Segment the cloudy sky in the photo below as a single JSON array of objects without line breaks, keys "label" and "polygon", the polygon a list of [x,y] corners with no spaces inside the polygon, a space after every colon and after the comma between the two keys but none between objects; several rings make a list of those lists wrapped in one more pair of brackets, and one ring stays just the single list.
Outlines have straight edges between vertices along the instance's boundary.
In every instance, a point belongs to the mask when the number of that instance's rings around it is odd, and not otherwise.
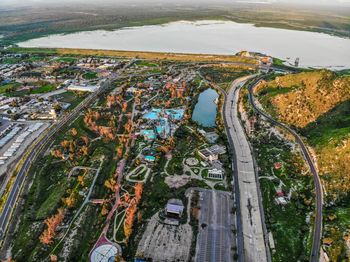
[{"label": "cloudy sky", "polygon": [[336,5],[341,6],[343,5],[350,6],[350,0],[0,0],[0,6],[13,5],[23,5],[44,4],[42,3],[49,4],[59,4],[64,2],[67,3],[85,3],[89,2],[97,4],[106,2],[107,3],[119,3],[124,2],[122,3],[133,2],[141,2],[146,3],[147,1],[152,2],[172,2],[172,3],[176,2],[195,3],[208,2],[212,3],[217,2],[238,2],[243,3],[241,2],[254,3],[266,3],[270,4],[277,3],[299,4],[326,5]]}]

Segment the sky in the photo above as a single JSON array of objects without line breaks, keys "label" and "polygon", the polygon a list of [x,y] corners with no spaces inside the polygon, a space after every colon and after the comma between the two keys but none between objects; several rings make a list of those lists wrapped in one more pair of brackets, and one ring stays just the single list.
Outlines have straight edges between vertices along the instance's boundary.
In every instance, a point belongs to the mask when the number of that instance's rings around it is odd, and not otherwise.
[{"label": "sky", "polygon": [[96,4],[101,3],[115,3],[140,2],[144,3],[148,1],[155,2],[160,2],[165,3],[169,2],[174,3],[178,2],[187,3],[192,3],[211,2],[209,3],[222,2],[257,3],[265,3],[269,4],[280,3],[295,4],[320,5],[348,6],[350,7],[350,0],[0,0],[0,6],[16,5],[23,6],[33,5],[48,4],[59,4],[64,2],[67,3],[86,3],[88,2]]}]

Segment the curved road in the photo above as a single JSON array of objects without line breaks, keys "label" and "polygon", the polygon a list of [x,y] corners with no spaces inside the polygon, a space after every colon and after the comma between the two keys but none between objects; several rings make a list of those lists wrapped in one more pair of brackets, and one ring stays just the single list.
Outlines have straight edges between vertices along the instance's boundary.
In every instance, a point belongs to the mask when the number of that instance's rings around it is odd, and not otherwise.
[{"label": "curved road", "polygon": [[323,194],[321,182],[319,177],[314,163],[307,148],[304,143],[300,136],[292,129],[286,125],[282,123],[277,121],[267,114],[258,108],[255,103],[254,98],[253,90],[255,86],[259,83],[260,79],[259,78],[249,85],[249,100],[255,111],[270,121],[270,122],[283,128],[293,135],[296,141],[299,145],[303,153],[304,157],[308,164],[313,177],[315,189],[316,199],[316,214],[314,228],[312,247],[310,258],[310,262],[317,262],[319,258],[320,245],[321,241],[322,231],[322,214]]}]

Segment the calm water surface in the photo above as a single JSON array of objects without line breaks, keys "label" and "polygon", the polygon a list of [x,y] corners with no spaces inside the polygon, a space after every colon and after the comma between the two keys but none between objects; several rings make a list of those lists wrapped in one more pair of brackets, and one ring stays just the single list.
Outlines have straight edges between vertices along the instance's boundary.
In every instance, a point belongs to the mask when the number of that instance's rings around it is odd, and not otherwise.
[{"label": "calm water surface", "polygon": [[63,35],[54,35],[18,43],[23,47],[49,47],[102,49],[115,50],[148,51],[187,53],[218,54],[233,54],[243,50],[260,52],[292,62],[298,57],[300,58],[300,65],[317,67],[350,68],[350,40],[321,33],[257,27],[250,24],[244,24],[227,21],[199,21],[195,22],[179,21],[162,25],[131,27],[113,31],[106,31],[102,30],[76,33]]},{"label": "calm water surface", "polygon": [[199,96],[198,101],[194,109],[192,117],[192,120],[205,127],[213,127],[216,125],[215,123],[217,112],[217,106],[214,101],[218,96],[218,93],[213,89],[206,89],[206,90],[202,92]]}]

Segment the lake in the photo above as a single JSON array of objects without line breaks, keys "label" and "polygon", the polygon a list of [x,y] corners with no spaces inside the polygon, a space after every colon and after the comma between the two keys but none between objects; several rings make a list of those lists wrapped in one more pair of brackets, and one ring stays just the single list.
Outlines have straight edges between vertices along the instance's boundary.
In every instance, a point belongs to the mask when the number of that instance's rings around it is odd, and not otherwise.
[{"label": "lake", "polygon": [[206,90],[201,93],[200,93],[197,104],[195,106],[192,116],[192,120],[205,127],[215,127],[216,124],[215,124],[217,112],[217,106],[214,101],[218,97],[218,93],[213,89],[206,89]]},{"label": "lake", "polygon": [[324,67],[332,67],[336,69],[350,68],[350,39],[342,38],[321,33],[280,29],[257,27],[251,24],[244,24],[227,21],[198,21],[194,22],[184,21],[179,21],[161,25],[130,27],[112,31],[106,31],[102,30],[55,35],[30,40],[18,44],[22,47],[78,48],[116,50],[169,52],[182,53],[221,54],[234,54],[243,50],[260,52],[292,62],[299,56],[301,66]]}]

